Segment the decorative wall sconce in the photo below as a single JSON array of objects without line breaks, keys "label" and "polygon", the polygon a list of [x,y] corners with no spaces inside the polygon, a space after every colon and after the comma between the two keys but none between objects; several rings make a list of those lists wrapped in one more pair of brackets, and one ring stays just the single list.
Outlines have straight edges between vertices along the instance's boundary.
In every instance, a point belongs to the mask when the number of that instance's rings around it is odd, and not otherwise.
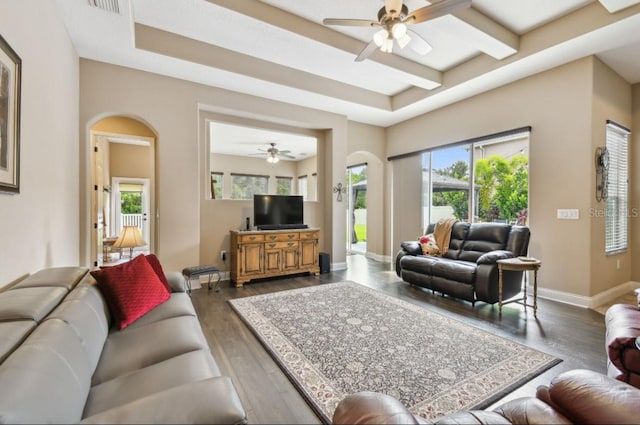
[{"label": "decorative wall sconce", "polygon": [[333,193],[335,193],[337,194],[336,201],[338,202],[342,202],[343,198],[342,199],[342,194],[346,193],[347,188],[343,186],[342,183],[338,183],[337,185],[333,187]]},{"label": "decorative wall sconce", "polygon": [[599,202],[608,198],[608,185],[609,153],[606,147],[597,147],[595,154],[596,176],[596,200]]}]

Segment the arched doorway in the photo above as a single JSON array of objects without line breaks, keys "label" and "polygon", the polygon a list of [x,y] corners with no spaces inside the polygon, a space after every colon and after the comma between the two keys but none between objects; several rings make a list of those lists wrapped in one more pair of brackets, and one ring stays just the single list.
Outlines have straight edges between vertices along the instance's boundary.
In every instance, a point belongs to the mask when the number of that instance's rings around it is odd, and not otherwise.
[{"label": "arched doorway", "polygon": [[367,162],[348,166],[346,175],[347,183],[346,182],[348,201],[347,228],[347,234],[347,253],[351,254],[356,253],[366,254],[367,248]]},{"label": "arched doorway", "polygon": [[[124,116],[109,116],[98,121],[90,127],[90,169],[91,181],[89,198],[91,205],[91,247],[90,252],[92,265],[113,264],[129,260],[131,254],[154,251],[155,239],[155,160],[156,136],[154,131],[140,120]],[[130,248],[117,250],[111,248],[126,226],[131,226],[130,230],[137,229],[143,238]]]}]

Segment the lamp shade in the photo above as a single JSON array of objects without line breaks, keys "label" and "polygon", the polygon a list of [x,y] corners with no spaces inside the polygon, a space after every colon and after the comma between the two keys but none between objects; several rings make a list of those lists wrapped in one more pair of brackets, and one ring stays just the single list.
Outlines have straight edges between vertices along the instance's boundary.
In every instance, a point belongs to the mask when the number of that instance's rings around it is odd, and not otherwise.
[{"label": "lamp shade", "polygon": [[140,230],[137,226],[124,226],[116,241],[114,242],[113,247],[118,248],[130,248],[130,258],[132,253],[133,248],[136,247],[145,246],[147,243],[143,239]]}]

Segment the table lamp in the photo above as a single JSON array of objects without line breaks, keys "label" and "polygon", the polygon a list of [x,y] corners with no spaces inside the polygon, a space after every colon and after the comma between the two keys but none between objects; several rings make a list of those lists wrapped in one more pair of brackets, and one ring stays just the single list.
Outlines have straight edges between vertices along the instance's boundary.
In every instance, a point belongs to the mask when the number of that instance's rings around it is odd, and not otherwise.
[{"label": "table lamp", "polygon": [[148,245],[143,239],[140,230],[137,226],[124,226],[116,241],[114,242],[113,247],[120,249],[121,248],[130,248],[130,253],[129,258],[132,259],[133,248]]}]

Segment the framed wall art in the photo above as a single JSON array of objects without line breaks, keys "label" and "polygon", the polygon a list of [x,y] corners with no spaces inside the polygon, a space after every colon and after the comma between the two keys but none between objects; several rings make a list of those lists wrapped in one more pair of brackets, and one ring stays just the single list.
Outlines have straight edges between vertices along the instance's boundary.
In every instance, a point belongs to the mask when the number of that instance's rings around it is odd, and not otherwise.
[{"label": "framed wall art", "polygon": [[20,161],[20,105],[21,83],[21,59],[0,34],[0,192],[14,194],[19,193]]}]

